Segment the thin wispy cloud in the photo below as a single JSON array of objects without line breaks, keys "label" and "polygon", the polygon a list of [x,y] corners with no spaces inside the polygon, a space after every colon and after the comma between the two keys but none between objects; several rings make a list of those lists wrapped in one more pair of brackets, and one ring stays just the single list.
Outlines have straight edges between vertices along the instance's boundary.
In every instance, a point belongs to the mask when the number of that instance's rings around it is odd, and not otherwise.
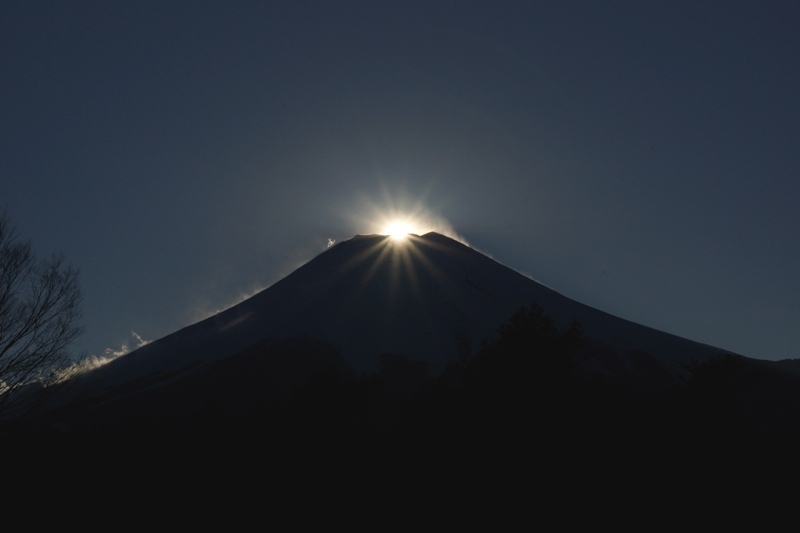
[{"label": "thin wispy cloud", "polygon": [[132,330],[131,333],[131,338],[125,341],[117,348],[106,348],[102,355],[91,355],[76,362],[72,365],[59,372],[54,381],[58,383],[75,376],[95,369],[103,366],[116,359],[150,343],[151,341],[145,338],[138,333]]}]

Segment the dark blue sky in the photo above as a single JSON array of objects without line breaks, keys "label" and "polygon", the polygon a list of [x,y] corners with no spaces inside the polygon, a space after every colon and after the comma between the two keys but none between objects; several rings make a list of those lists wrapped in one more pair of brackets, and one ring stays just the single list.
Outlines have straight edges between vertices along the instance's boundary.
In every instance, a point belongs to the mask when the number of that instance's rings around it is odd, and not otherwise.
[{"label": "dark blue sky", "polygon": [[9,1],[0,6],[0,204],[41,255],[60,249],[81,272],[86,332],[76,349],[94,355],[128,341],[132,330],[150,340],[166,335],[271,284],[325,249],[328,241],[379,231],[382,212],[409,209],[437,218],[474,247],[574,299],[649,326],[754,357],[772,359],[800,357],[800,31],[800,4],[793,2],[300,2],[63,2]]}]

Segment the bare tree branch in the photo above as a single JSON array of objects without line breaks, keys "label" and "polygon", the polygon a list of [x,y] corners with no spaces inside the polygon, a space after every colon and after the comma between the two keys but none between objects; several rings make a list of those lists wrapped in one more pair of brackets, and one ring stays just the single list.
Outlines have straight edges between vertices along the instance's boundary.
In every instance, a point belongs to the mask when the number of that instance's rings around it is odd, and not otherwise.
[{"label": "bare tree branch", "polygon": [[35,381],[46,383],[71,362],[66,348],[83,332],[78,323],[81,316],[81,293],[77,270],[68,265],[63,255],[54,254],[48,258],[40,260],[33,254],[30,241],[20,242],[15,228],[4,212],[0,214],[0,409],[5,404],[13,392],[20,387]]}]

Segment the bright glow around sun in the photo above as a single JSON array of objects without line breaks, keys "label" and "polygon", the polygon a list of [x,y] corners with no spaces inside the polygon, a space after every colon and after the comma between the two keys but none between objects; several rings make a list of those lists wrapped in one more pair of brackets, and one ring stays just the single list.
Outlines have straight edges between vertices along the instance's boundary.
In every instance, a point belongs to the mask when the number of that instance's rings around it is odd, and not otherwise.
[{"label": "bright glow around sun", "polygon": [[404,240],[409,234],[417,232],[413,226],[409,222],[402,220],[396,220],[390,222],[383,230],[381,233],[391,236],[395,240]]},{"label": "bright glow around sun", "polygon": [[439,215],[429,209],[425,200],[426,194],[424,190],[419,196],[411,197],[401,184],[390,188],[384,185],[382,192],[372,196],[362,194],[356,203],[357,207],[350,205],[341,207],[342,214],[351,221],[353,229],[357,235],[367,235],[376,234],[390,236],[393,242],[399,244],[406,241],[409,235],[423,236],[430,232],[436,232],[469,245],[463,238],[456,234],[451,225]]}]

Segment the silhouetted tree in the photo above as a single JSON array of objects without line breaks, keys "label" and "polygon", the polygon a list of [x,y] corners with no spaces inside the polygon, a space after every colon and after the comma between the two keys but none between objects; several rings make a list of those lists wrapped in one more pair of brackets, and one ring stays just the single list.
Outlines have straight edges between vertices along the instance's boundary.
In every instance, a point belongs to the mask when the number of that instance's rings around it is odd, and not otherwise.
[{"label": "silhouetted tree", "polygon": [[574,363],[579,355],[583,340],[583,335],[579,324],[575,321],[569,330],[560,333],[551,316],[545,314],[538,303],[519,309],[505,324],[499,326],[499,335],[496,340],[486,343],[470,363],[469,370],[484,386],[490,386],[496,394],[549,395],[564,388],[570,382]]},{"label": "silhouetted tree", "polygon": [[11,393],[23,385],[37,380],[47,383],[59,371],[68,365],[69,359],[66,349],[79,335],[82,330],[79,326],[81,294],[77,271],[66,264],[62,254],[54,254],[45,260],[37,258],[29,241],[20,241],[15,229],[4,211],[0,216],[0,408],[6,405]]},{"label": "silhouetted tree", "polygon": [[499,330],[497,338],[484,344],[477,354],[468,360],[451,362],[445,372],[434,380],[427,392],[407,405],[408,410],[404,419],[411,434],[423,434],[458,447],[483,443],[489,446],[522,446],[545,433],[552,434],[551,430],[570,418],[566,414],[574,408],[573,396],[580,388],[573,375],[582,352],[583,336],[580,326],[575,322],[567,331],[560,331],[553,320],[536,303],[518,310]]}]

